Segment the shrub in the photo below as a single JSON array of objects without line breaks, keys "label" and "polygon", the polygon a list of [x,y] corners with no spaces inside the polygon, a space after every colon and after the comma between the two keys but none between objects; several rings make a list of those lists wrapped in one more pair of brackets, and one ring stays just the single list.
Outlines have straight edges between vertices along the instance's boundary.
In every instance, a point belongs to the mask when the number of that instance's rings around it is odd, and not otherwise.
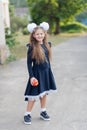
[{"label": "shrub", "polygon": [[28,35],[29,33],[27,29],[28,28],[24,28],[22,31],[22,32],[24,35]]},{"label": "shrub", "polygon": [[28,23],[28,19],[25,17],[22,18],[17,16],[13,16],[12,18],[11,16],[11,28],[13,32],[16,32],[20,30],[21,29],[25,28],[26,27]]},{"label": "shrub", "polygon": [[87,31],[87,27],[85,25],[81,24],[78,22],[73,22],[75,23],[70,23],[66,25],[62,25],[61,28],[62,33],[63,32],[75,33],[79,32],[78,33],[83,31]]},{"label": "shrub", "polygon": [[11,54],[6,60],[5,63],[8,63],[16,60],[16,57],[15,56]]},{"label": "shrub", "polygon": [[9,28],[6,28],[5,31],[6,44],[10,47],[14,46],[16,43],[15,36],[14,32],[13,34]]}]

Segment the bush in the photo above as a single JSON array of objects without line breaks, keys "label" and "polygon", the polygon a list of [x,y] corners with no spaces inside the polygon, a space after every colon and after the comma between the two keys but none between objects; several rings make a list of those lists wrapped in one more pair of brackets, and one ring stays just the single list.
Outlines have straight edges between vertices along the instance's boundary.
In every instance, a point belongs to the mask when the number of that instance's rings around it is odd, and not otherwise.
[{"label": "bush", "polygon": [[61,26],[61,31],[64,32],[74,33],[78,33],[83,31],[87,31],[87,27],[84,25],[79,23],[79,22],[75,22],[70,24],[64,25]]},{"label": "bush", "polygon": [[14,32],[13,34],[9,28],[6,28],[5,31],[6,44],[10,47],[14,46],[16,43],[15,36]]},{"label": "bush", "polygon": [[18,25],[15,23],[14,22],[11,26],[11,30],[13,34],[14,33],[18,30]]},{"label": "bush", "polygon": [[22,32],[24,35],[28,35],[29,33],[27,29],[28,28],[24,28],[22,31]]},{"label": "bush", "polygon": [[16,61],[16,57],[15,56],[11,54],[6,60],[5,63],[10,63],[8,62]]},{"label": "bush", "polygon": [[25,17],[22,18],[17,16],[13,16],[12,18],[11,16],[11,28],[13,32],[20,31],[18,30],[22,29],[26,27],[28,23],[28,19]]}]

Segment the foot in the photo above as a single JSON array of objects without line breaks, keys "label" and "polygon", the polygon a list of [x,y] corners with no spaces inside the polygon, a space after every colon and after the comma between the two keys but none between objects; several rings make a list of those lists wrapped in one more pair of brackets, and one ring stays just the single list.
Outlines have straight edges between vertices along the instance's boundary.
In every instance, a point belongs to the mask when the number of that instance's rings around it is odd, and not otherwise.
[{"label": "foot", "polygon": [[31,117],[28,113],[28,115],[25,115],[24,118],[24,123],[30,125],[31,123]]},{"label": "foot", "polygon": [[49,121],[50,119],[50,118],[47,113],[48,112],[44,111],[40,113],[40,117],[41,119]]}]

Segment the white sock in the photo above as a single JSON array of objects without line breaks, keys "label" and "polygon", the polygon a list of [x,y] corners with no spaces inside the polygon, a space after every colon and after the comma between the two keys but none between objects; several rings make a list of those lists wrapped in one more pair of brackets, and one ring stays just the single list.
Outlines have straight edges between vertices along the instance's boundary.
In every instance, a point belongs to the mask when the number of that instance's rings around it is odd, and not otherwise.
[{"label": "white sock", "polygon": [[24,116],[25,115],[31,115],[31,112],[25,112]]},{"label": "white sock", "polygon": [[46,108],[41,108],[41,112],[47,111],[46,110]]}]

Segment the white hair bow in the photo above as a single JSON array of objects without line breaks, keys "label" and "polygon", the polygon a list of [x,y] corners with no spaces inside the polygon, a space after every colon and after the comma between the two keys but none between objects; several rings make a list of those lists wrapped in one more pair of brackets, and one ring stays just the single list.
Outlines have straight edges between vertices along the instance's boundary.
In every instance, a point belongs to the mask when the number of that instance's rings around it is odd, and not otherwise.
[{"label": "white hair bow", "polygon": [[[37,26],[35,23],[30,23],[32,24],[28,24],[27,27],[28,30],[31,34]],[[49,28],[49,24],[47,22],[43,22],[41,23],[40,23],[39,27],[43,28],[46,32]]]}]

